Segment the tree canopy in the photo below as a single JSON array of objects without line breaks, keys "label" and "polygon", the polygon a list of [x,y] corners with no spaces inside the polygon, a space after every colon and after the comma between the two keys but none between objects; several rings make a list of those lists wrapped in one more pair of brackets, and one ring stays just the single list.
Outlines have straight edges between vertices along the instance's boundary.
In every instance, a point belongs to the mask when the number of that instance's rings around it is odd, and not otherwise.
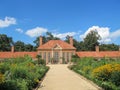
[{"label": "tree canopy", "polygon": [[119,49],[119,45],[117,45],[113,43],[111,44],[104,44],[100,45],[100,50],[103,51],[118,51]]},{"label": "tree canopy", "polygon": [[14,43],[15,51],[34,51],[34,46],[30,44],[25,44],[25,43],[21,41],[18,41]]},{"label": "tree canopy", "polygon": [[84,49],[87,51],[94,51],[95,50],[95,46],[98,45],[99,45],[99,41],[101,38],[97,31],[92,31],[88,33],[86,37],[85,37],[83,41],[84,45]]},{"label": "tree canopy", "polygon": [[[42,37],[42,42],[45,43],[49,41],[50,40],[60,40],[60,38],[56,37],[53,36],[52,33],[48,32],[46,32],[46,35]],[[33,41],[36,45],[36,49],[39,45],[39,37],[37,37],[35,41]]]},{"label": "tree canopy", "polygon": [[[73,38],[73,45],[77,50],[78,51],[93,51],[95,50],[95,46],[98,45],[100,46],[100,50],[103,51],[118,51],[119,49],[119,45],[113,44],[115,43],[111,44],[103,44],[99,45],[99,41],[101,38],[99,34],[95,31],[91,31],[91,32],[87,34],[85,38],[84,37],[83,41],[77,41],[77,40]],[[34,46],[30,44],[25,44],[25,43],[21,41],[16,41],[15,43],[12,39],[12,37],[8,37],[8,36],[4,34],[0,34],[0,51],[9,51],[11,50],[11,46],[13,46],[14,44],[15,50],[16,51],[35,51],[36,49],[39,45],[39,37],[37,37],[35,41],[32,41],[37,45],[35,46]],[[45,36],[43,36],[43,44],[49,41],[50,40],[58,40],[61,38],[53,37],[55,36],[51,34],[53,33],[47,32]],[[69,40],[70,36],[67,36],[65,40],[64,41],[68,43],[69,43]]]},{"label": "tree canopy", "polygon": [[10,51],[11,49],[12,44],[13,46],[13,42],[12,37],[8,37],[8,36],[4,34],[0,34],[0,51]]}]

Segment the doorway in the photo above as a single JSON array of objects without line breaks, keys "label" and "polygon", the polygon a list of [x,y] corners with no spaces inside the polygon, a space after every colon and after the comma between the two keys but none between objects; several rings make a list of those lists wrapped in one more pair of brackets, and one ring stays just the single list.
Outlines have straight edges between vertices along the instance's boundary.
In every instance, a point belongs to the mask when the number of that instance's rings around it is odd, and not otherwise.
[{"label": "doorway", "polygon": [[53,63],[55,64],[59,63],[59,53],[60,52],[56,51],[54,53],[54,58]]}]

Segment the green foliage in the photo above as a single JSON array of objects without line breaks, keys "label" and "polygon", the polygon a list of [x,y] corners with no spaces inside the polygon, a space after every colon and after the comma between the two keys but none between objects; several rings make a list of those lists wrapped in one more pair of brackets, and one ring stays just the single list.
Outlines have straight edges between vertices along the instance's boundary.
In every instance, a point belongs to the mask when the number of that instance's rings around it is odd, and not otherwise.
[{"label": "green foliage", "polygon": [[15,80],[6,80],[6,82],[2,84],[2,87],[0,84],[0,88],[3,90],[29,90],[27,86],[27,82],[25,80],[21,79],[17,79]]},{"label": "green foliage", "polygon": [[39,65],[34,63],[34,61],[32,61],[31,57],[27,56],[23,57],[22,57],[14,59],[9,59],[9,60],[4,62],[0,64],[0,71],[1,75],[0,73],[1,76],[0,81],[1,79],[0,88],[0,89],[5,90],[31,90],[38,85],[39,79],[40,81],[43,76],[44,76],[48,69],[49,68],[43,65]]},{"label": "green foliage", "polygon": [[119,49],[119,45],[111,44],[103,44],[101,45],[100,46],[100,51],[118,51]]},{"label": "green foliage", "polygon": [[13,43],[13,42],[12,38],[7,36],[8,35],[2,34],[0,34],[0,51],[10,51],[11,50],[11,46]]},{"label": "green foliage", "polygon": [[24,51],[34,51],[34,46],[30,44],[25,44],[24,49]]},{"label": "green foliage", "polygon": [[15,51],[24,51],[24,49],[25,43],[21,41],[18,41],[14,43]]},{"label": "green foliage", "polygon": [[99,41],[101,38],[97,31],[91,31],[91,32],[87,34],[87,35],[84,39],[83,44],[84,42],[84,46],[87,51],[95,51],[95,46],[98,45],[99,45],[98,39]]},{"label": "green foliage", "polygon": [[72,61],[75,65],[78,61],[79,59],[79,56],[76,55],[72,55],[71,63]]},{"label": "green foliage", "polygon": [[0,73],[4,74],[4,73],[10,69],[10,64],[8,63],[1,63],[0,66]]},{"label": "green foliage", "polygon": [[46,61],[40,57],[42,56],[40,55],[35,56],[37,57],[38,61],[38,66],[39,64],[42,65],[46,65]]},{"label": "green foliage", "polygon": [[34,51],[34,46],[30,44],[25,44],[25,43],[21,41],[18,41],[14,43],[15,49],[15,51]]},{"label": "green foliage", "polygon": [[46,61],[44,59],[40,59],[38,63],[38,64],[45,65],[46,65]]},{"label": "green foliage", "polygon": [[[60,38],[55,37],[51,34],[53,33],[47,32],[46,31],[46,35],[42,37],[43,41],[42,43],[44,44],[45,43],[49,41],[50,40],[60,40]],[[39,47],[39,37],[37,37],[36,40],[32,41],[36,44],[36,48]]]},{"label": "green foliage", "polygon": [[76,61],[74,65],[73,66],[69,66],[70,68],[71,69],[80,74],[91,80],[92,80],[97,84],[102,87],[106,90],[119,90],[120,88],[120,76],[119,78],[120,74],[120,58],[116,59],[118,58],[114,59],[105,57],[105,58],[100,59],[96,59],[91,57],[92,58],[76,58]]},{"label": "green foliage", "polygon": [[115,85],[120,86],[120,71],[118,72],[119,71],[115,71],[111,74],[110,81],[114,83]]},{"label": "green foliage", "polygon": [[[80,42],[75,39],[73,39],[73,45],[76,49],[78,51],[82,50],[81,42]],[[70,40],[69,41],[70,36],[68,35],[67,35],[65,40],[64,41],[68,43],[71,43],[69,42]]]}]

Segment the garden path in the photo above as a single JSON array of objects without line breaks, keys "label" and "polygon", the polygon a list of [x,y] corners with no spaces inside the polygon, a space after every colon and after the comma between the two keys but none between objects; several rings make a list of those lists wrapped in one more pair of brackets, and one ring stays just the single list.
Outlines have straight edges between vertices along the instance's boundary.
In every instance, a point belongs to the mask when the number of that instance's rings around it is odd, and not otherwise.
[{"label": "garden path", "polygon": [[79,75],[72,71],[67,68],[68,65],[61,64],[57,64],[55,65],[50,65],[49,64],[50,68],[45,77],[42,83],[41,84],[41,85],[38,90],[101,90],[99,87],[90,81],[84,78],[83,76]]}]

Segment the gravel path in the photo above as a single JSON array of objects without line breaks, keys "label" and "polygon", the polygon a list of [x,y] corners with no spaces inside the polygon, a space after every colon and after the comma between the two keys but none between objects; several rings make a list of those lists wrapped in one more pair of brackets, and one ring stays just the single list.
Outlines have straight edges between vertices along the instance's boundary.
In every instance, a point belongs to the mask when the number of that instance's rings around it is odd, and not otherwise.
[{"label": "gravel path", "polygon": [[59,65],[57,64],[55,65],[49,65],[50,67],[50,69],[46,75],[39,89],[37,90],[101,90],[99,87],[88,80],[87,80],[81,76],[72,71],[67,68],[67,65],[59,64]]}]

